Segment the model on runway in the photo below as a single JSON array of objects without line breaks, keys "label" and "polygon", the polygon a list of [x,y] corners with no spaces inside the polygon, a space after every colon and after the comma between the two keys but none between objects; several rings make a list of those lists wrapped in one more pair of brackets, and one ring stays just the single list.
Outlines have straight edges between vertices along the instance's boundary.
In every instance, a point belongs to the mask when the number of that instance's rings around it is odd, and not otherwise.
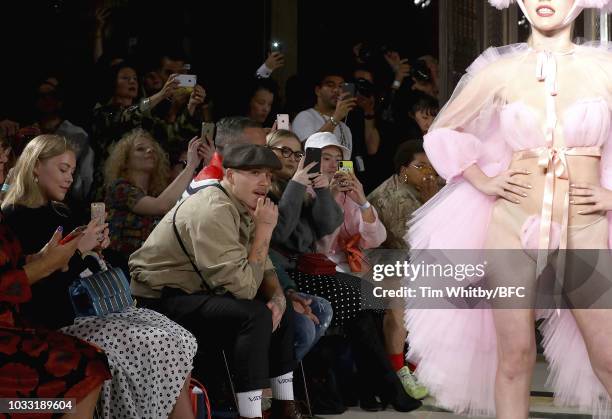
[{"label": "model on runway", "polygon": [[[415,214],[407,237],[414,255],[424,249],[515,249],[521,259],[507,267],[502,260],[490,269],[496,284],[509,285],[519,282],[534,285],[547,265],[554,267],[558,276],[568,275],[563,260],[538,249],[610,249],[612,234],[609,219],[612,209],[612,132],[612,45],[576,45],[571,38],[574,19],[587,7],[612,9],[612,2],[601,0],[516,0],[532,26],[529,43],[488,49],[472,64],[425,138],[425,150],[436,171],[447,180],[447,186]],[[577,406],[598,416],[609,415],[612,387],[612,309],[496,309],[448,310],[416,309],[408,303],[406,314],[410,359],[418,364],[417,376],[436,398],[439,404],[456,412],[510,418],[528,418],[530,387],[536,356],[534,321],[544,317],[542,328],[546,356],[550,366],[550,381],[558,404]],[[489,0],[497,8],[509,7],[510,0]]]}]

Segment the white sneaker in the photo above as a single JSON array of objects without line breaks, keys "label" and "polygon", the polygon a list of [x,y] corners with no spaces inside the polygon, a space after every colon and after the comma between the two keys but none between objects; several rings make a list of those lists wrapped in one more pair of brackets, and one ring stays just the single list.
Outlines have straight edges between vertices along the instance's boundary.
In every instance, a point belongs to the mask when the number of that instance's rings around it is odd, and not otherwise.
[{"label": "white sneaker", "polygon": [[412,374],[407,366],[405,366],[396,372],[401,382],[406,393],[415,399],[420,400],[425,398],[428,394],[428,389],[424,386],[417,382],[416,378]]}]

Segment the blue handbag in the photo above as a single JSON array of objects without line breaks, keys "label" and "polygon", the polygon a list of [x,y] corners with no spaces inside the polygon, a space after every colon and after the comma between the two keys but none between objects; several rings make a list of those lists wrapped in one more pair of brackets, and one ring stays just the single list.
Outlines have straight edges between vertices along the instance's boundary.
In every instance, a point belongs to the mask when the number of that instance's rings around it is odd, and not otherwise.
[{"label": "blue handbag", "polygon": [[119,267],[106,269],[84,278],[80,278],[74,281],[69,287],[69,293],[76,317],[99,316],[104,316],[110,313],[122,312],[129,307],[134,306],[134,301],[131,295],[129,283],[123,271]]}]

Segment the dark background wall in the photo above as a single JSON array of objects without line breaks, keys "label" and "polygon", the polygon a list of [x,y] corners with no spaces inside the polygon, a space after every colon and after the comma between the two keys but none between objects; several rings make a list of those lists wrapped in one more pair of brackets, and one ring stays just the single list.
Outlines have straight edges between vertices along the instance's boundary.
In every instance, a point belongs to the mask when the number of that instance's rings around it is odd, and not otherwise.
[{"label": "dark background wall", "polygon": [[[163,51],[186,51],[194,70],[213,97],[232,95],[231,87],[252,73],[263,61],[270,38],[270,17],[271,0],[218,1],[177,0],[166,2],[135,0],[106,0],[102,1],[66,0],[22,0],[0,2],[2,67],[4,84],[0,116],[25,117],[31,100],[30,93],[36,80],[50,70],[59,72],[64,78],[72,103],[78,103],[78,110],[91,105],[95,98],[91,94],[97,82],[92,59],[92,46],[95,6],[105,4],[113,7],[105,52],[116,56],[135,55],[139,62],[146,62],[149,57]],[[408,1],[383,1],[358,2],[322,0],[298,0],[298,72],[303,75],[318,65],[349,60],[352,42],[365,39],[376,48],[387,45],[397,49],[405,56],[414,58],[425,53],[436,55],[438,42],[437,13],[436,0],[424,11]],[[378,64],[384,62],[379,54]]]}]

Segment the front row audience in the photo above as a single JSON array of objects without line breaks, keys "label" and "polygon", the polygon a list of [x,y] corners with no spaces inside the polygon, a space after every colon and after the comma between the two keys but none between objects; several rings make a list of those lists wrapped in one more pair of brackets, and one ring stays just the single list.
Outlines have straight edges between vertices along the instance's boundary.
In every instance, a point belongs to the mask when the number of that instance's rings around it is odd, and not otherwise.
[{"label": "front row audience", "polygon": [[[28,142],[10,177],[10,186],[2,201],[0,290],[17,289],[0,295],[0,353],[11,356],[10,371],[0,368],[0,394],[39,397],[75,397],[85,417],[90,417],[97,399],[103,417],[194,418],[188,388],[197,342],[226,350],[234,373],[239,417],[262,418],[262,390],[271,387],[273,398],[271,418],[302,418],[293,396],[293,372],[297,364],[332,325],[347,334],[354,354],[361,408],[375,412],[390,403],[398,412],[417,409],[427,390],[419,387],[401,360],[402,348],[389,335],[394,333],[405,338],[405,330],[389,326],[399,322],[400,310],[388,310],[382,328],[384,309],[372,297],[372,284],[358,276],[369,268],[360,250],[399,240],[400,231],[389,225],[387,207],[373,196],[369,202],[356,175],[338,171],[338,161],[350,159],[351,152],[331,131],[310,135],[304,147],[321,149],[320,169],[306,164],[301,141],[291,130],[271,131],[264,146],[264,129],[247,118],[227,118],[218,123],[215,161],[223,166],[216,171],[207,166],[192,180],[199,163],[210,164],[212,151],[195,138],[188,144],[185,168],[168,185],[168,160],[157,141],[142,128],[129,132],[112,147],[105,169],[106,202],[110,225],[78,218],[63,202],[72,185],[77,164],[74,147],[61,135],[41,135]],[[125,268],[128,256],[132,291],[140,305],[103,317],[75,317],[67,290],[75,279],[103,267],[98,256],[103,254]],[[408,186],[408,180],[419,181],[427,161],[411,162],[416,152],[410,147],[410,162],[401,160],[400,180],[388,181],[423,203],[435,191],[431,183]],[[13,370],[39,379],[36,385],[17,389],[9,377]],[[71,243],[58,244],[63,235],[82,225],[87,225]],[[18,349],[6,346],[5,342],[22,342]],[[8,145],[1,144],[0,155],[8,155]],[[34,329],[20,329],[22,323]]]},{"label": "front row audience", "polygon": [[[279,155],[288,155],[282,159],[283,167],[273,173],[273,181],[270,195],[279,206],[279,222],[272,235],[272,248],[299,289],[309,294],[321,297],[331,302],[334,314],[331,326],[342,326],[348,335],[352,345],[359,378],[360,406],[366,410],[381,410],[383,405],[390,404],[398,411],[409,411],[421,406],[419,402],[406,394],[397,375],[392,368],[379,335],[377,320],[382,311],[372,299],[371,284],[357,277],[336,271],[336,266],[317,252],[317,243],[331,234],[334,242],[338,229],[345,225],[345,216],[330,188],[330,181],[340,159],[348,160],[350,153],[346,147],[342,146],[334,134],[326,132],[314,134],[306,141],[306,147],[321,148],[321,170],[313,174],[307,173],[314,167],[313,163],[304,167],[304,158],[297,166],[289,157],[289,150],[293,154],[301,152],[301,143],[296,135],[288,131],[277,131],[269,137],[268,145]],[[369,241],[381,243],[386,236],[382,224],[373,226],[376,233],[369,236]],[[382,406],[376,399],[376,395],[382,399]],[[373,210],[369,209],[370,216],[375,216]]]},{"label": "front row audience", "polygon": [[228,349],[235,372],[239,414],[246,418],[262,417],[261,404],[262,389],[271,386],[273,397],[272,418],[302,418],[293,398],[293,372],[294,368],[292,306],[287,304],[283,291],[268,255],[270,240],[278,219],[278,208],[266,197],[271,183],[271,172],[282,168],[278,158],[267,147],[248,144],[232,144],[224,146],[223,157],[225,176],[220,183],[206,187],[185,200],[166,215],[144,244],[130,259],[133,294],[157,303],[161,310],[171,318],[194,332],[199,341],[204,342],[212,336]]},{"label": "front row audience", "polygon": [[[141,308],[130,308],[123,312],[101,317],[92,316],[75,318],[68,292],[69,285],[85,271],[93,268],[79,256],[108,247],[109,241],[107,224],[99,225],[96,220],[90,222],[80,237],[66,269],[50,273],[31,286],[31,300],[21,306],[21,317],[33,326],[62,332],[84,340],[102,349],[108,358],[112,379],[105,382],[101,394],[101,413],[106,417],[193,418],[188,390],[192,361],[197,348],[196,340],[189,332],[157,312]],[[2,204],[3,221],[9,226],[21,243],[24,255],[37,254],[58,230],[68,233],[84,222],[71,216],[70,209],[61,203],[71,185],[76,164],[75,154],[69,143],[62,137],[51,135],[41,135],[30,141],[25,148],[14,169],[11,186]],[[53,356],[48,362],[53,363]]]}]

